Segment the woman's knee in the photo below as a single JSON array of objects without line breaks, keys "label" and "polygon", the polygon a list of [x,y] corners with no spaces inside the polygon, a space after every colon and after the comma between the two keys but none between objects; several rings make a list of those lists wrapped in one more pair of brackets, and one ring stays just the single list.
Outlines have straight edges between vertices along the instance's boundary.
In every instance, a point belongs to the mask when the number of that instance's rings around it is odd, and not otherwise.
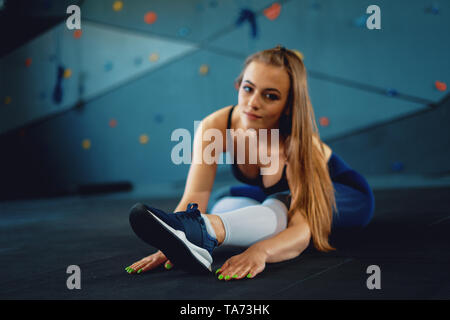
[{"label": "woman's knee", "polygon": [[374,198],[370,189],[369,192],[363,192],[344,185],[335,184],[337,212],[333,210],[333,227],[365,227],[369,224],[373,217],[374,211]]}]

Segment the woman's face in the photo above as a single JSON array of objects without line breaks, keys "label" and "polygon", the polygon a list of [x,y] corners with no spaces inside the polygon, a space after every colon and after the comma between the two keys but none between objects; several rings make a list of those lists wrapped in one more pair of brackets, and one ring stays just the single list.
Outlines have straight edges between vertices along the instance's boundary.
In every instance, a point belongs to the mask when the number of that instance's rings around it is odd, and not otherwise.
[{"label": "woman's face", "polygon": [[[239,90],[238,102],[240,113],[241,122],[246,129],[250,128],[257,129],[264,128],[268,129],[279,128],[279,120],[283,112],[287,101],[290,85],[289,75],[283,68],[277,67],[260,62],[253,61],[246,68]],[[252,117],[249,113],[254,115],[258,117]]]}]

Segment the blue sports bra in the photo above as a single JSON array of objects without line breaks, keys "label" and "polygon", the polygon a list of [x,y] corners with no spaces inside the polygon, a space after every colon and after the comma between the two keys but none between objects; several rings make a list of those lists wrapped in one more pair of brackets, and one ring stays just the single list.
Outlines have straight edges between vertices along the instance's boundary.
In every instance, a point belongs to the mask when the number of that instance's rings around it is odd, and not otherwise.
[{"label": "blue sports bra", "polygon": [[[289,190],[289,187],[286,176],[286,164],[284,165],[283,172],[281,179],[275,184],[266,188],[263,183],[262,175],[260,173],[257,177],[253,178],[246,177],[241,171],[238,166],[235,158],[232,167],[232,172],[236,179],[246,184],[258,186],[267,194],[272,194],[278,192]],[[234,105],[230,110],[228,118],[227,129],[231,129],[231,119],[232,113],[235,107]],[[227,133],[228,135],[228,130]]]}]

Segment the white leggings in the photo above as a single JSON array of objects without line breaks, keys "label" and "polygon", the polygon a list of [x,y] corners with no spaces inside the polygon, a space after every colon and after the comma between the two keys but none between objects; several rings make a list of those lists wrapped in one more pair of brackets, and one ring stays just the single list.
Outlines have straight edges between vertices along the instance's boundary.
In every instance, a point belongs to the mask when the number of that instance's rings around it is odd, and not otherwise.
[{"label": "white leggings", "polygon": [[276,235],[287,227],[287,217],[288,209],[282,201],[274,198],[269,198],[261,203],[249,197],[235,197],[227,196],[218,200],[211,209],[209,213],[219,216],[223,222],[225,229],[225,237],[224,242],[220,245],[243,246],[247,247],[259,241]]}]

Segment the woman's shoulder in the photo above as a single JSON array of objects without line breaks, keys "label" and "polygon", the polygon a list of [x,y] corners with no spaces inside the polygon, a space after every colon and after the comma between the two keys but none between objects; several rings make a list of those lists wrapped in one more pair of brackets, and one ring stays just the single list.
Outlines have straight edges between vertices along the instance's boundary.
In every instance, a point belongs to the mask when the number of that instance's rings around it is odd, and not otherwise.
[{"label": "woman's shoulder", "polygon": [[204,129],[215,129],[219,130],[222,136],[222,152],[226,152],[227,144],[226,136],[226,132],[228,121],[228,116],[231,109],[234,105],[230,105],[221,108],[211,113],[205,117],[202,121]]},{"label": "woman's shoulder", "polygon": [[224,107],[223,107],[207,115],[203,120],[204,123],[207,124],[208,128],[215,128],[220,130],[224,130],[227,128],[228,116],[230,111],[233,106],[234,105],[229,105]]}]

